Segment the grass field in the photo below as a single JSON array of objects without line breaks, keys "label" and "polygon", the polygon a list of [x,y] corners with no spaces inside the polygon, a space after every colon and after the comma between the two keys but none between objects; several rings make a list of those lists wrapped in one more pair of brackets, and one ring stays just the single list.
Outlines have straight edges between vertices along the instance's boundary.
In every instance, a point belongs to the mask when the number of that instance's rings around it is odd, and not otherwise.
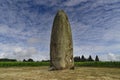
[{"label": "grass field", "polygon": [[[0,62],[0,67],[31,67],[34,66],[32,67],[43,66],[49,66],[49,62]],[[120,62],[75,62],[75,66],[79,67],[83,66],[81,67],[113,67],[120,68]]]},{"label": "grass field", "polygon": [[98,67],[100,68],[96,67],[76,67],[75,70],[64,70],[52,71],[48,71],[48,68],[50,67],[46,66],[42,66],[38,67],[14,67],[4,68],[0,68],[0,80],[120,80],[120,69],[118,68],[107,68],[103,67],[105,68],[101,67],[103,68]]},{"label": "grass field", "polygon": [[120,80],[120,62],[75,62],[75,70],[65,70],[51,71],[47,70],[49,69],[49,62],[0,62],[0,80]]},{"label": "grass field", "polygon": [[49,62],[0,62],[0,67],[28,67],[26,66],[31,67],[34,66],[32,67],[43,66],[49,66]]}]

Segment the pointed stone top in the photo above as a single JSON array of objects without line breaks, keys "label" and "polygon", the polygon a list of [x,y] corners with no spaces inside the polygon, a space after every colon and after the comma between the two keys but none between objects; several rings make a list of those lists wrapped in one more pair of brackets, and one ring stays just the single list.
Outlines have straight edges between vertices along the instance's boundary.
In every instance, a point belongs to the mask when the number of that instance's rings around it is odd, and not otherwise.
[{"label": "pointed stone top", "polygon": [[58,13],[65,13],[64,10],[58,10],[57,14]]},{"label": "pointed stone top", "polygon": [[66,18],[67,16],[67,14],[63,11],[65,10],[58,10],[57,14],[56,15],[56,16],[60,16]]},{"label": "pointed stone top", "polygon": [[58,9],[58,14],[60,12],[64,12],[64,10],[60,9],[59,11]]}]

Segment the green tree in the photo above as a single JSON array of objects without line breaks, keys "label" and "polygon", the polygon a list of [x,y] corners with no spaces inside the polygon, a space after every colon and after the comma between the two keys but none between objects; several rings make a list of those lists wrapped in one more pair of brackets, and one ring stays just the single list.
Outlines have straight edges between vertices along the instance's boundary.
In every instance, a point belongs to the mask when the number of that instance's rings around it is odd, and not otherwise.
[{"label": "green tree", "polygon": [[88,60],[89,61],[94,61],[91,56],[90,54]]},{"label": "green tree", "polygon": [[24,60],[23,58],[23,62],[26,62],[25,58]]},{"label": "green tree", "polygon": [[74,61],[77,62],[79,62],[81,60],[80,57],[81,56],[76,56],[75,58],[74,56]]},{"label": "green tree", "polygon": [[99,59],[97,55],[96,54],[95,61],[99,61]]},{"label": "green tree", "polygon": [[34,62],[33,59],[29,58],[28,61],[29,62]]},{"label": "green tree", "polygon": [[82,55],[81,60],[82,61],[86,61],[86,57],[85,59],[84,55]]}]

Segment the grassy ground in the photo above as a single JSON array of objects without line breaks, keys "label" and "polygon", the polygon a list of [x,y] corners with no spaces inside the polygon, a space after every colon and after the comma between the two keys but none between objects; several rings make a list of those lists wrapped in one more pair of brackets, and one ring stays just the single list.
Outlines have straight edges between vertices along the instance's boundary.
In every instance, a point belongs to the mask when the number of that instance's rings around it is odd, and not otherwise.
[{"label": "grassy ground", "polygon": [[61,70],[57,71],[48,71],[48,67],[46,66],[42,66],[40,67],[18,67],[4,68],[0,68],[0,80],[120,80],[120,69],[118,68],[103,68],[87,67],[76,67],[75,70],[63,70],[59,71]]},{"label": "grassy ground", "polygon": [[[49,66],[49,62],[0,62],[0,67],[36,67],[39,66],[37,67],[42,66]],[[120,62],[75,62],[75,66],[80,67],[84,67],[82,66],[87,67],[113,67],[120,68]]]},{"label": "grassy ground", "polygon": [[75,65],[78,66],[93,67],[113,67],[120,68],[120,62],[75,62]]},{"label": "grassy ground", "polygon": [[31,67],[44,66],[49,66],[49,62],[0,62],[0,67]]}]

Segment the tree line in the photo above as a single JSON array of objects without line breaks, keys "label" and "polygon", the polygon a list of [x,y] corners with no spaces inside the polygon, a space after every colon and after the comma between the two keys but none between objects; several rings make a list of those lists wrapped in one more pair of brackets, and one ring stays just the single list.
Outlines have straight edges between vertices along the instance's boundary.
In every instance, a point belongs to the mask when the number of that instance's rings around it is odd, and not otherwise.
[{"label": "tree line", "polygon": [[[87,58],[83,57],[85,56],[83,54],[80,58],[80,56],[75,56],[74,59],[75,62],[79,62],[92,61],[99,61],[99,56],[98,58],[97,54],[94,60],[91,55]],[[18,60],[14,59],[10,59],[4,58],[2,59],[0,59],[0,62],[16,62]],[[23,59],[23,62],[33,62],[35,61],[31,58],[27,59]],[[51,60],[43,60],[40,62],[49,62]]]},{"label": "tree line", "polygon": [[97,54],[94,60],[90,54],[88,58],[83,57],[85,56],[83,54],[81,57],[79,56],[74,57],[74,61],[76,62],[80,62],[91,61],[99,61],[99,56],[98,58]]},{"label": "tree line", "polygon": [[[17,62],[17,60],[15,59],[1,58],[0,61],[1,62]],[[27,59],[23,59],[23,62],[34,62],[34,60],[30,58],[29,59],[25,60]]]},{"label": "tree line", "polygon": [[7,61],[12,62],[16,62],[18,60],[14,59],[10,59],[6,58],[2,58],[1,57],[0,62],[9,62]]}]

